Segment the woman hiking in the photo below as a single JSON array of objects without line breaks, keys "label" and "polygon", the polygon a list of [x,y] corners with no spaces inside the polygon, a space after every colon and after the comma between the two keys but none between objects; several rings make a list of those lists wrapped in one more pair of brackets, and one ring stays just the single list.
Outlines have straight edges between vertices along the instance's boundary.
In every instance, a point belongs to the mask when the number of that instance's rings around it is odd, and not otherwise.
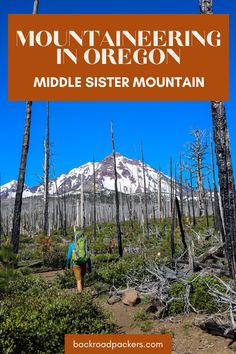
[{"label": "woman hiking", "polygon": [[89,260],[88,247],[87,243],[87,239],[83,234],[79,234],[79,228],[75,226],[74,227],[74,235],[68,248],[67,259],[67,269],[72,268],[76,279],[78,293],[81,293],[84,288],[84,279],[86,272],[86,265]]}]

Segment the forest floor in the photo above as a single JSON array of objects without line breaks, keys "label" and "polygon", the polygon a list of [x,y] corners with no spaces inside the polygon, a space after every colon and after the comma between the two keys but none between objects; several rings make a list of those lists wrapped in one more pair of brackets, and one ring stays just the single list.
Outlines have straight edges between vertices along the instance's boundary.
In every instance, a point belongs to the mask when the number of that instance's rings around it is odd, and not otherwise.
[{"label": "forest floor", "polygon": [[[127,306],[120,302],[110,305],[107,303],[108,295],[101,295],[94,300],[102,307],[110,313],[113,321],[118,326],[118,333],[128,333],[139,334],[144,333],[148,334],[167,333],[172,334],[173,342],[173,350],[172,354],[236,354],[236,343],[222,337],[215,336],[205,333],[201,329],[194,325],[194,321],[202,315],[195,315],[197,314],[180,315],[162,320],[152,319],[152,315],[143,321],[135,321],[134,318],[138,312],[144,312],[149,305],[141,303],[133,307]],[[58,271],[41,273],[44,279],[51,281],[58,272]],[[76,289],[69,289],[73,292],[76,292]],[[85,291],[90,291],[90,289],[86,287]]]},{"label": "forest floor", "polygon": [[133,318],[138,310],[144,310],[148,306],[140,304],[133,307],[126,306],[121,302],[111,305],[107,304],[103,299],[100,304],[111,313],[113,321],[118,325],[119,333],[147,333],[151,334],[158,333],[168,333],[172,334],[173,342],[173,350],[172,354],[236,354],[236,343],[231,345],[231,350],[229,346],[231,340],[211,335],[204,332],[193,324],[195,319],[201,316],[196,316],[195,314],[183,315],[165,319],[165,320],[150,320],[137,323]]}]

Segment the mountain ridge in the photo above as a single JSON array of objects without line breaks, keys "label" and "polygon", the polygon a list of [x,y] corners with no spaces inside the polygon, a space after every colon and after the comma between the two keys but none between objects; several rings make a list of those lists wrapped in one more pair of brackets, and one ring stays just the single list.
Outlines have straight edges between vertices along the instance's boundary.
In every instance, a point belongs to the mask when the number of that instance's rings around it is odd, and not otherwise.
[{"label": "mountain ridge", "polygon": [[[49,181],[49,191],[50,195],[54,195],[73,194],[80,193],[82,179],[84,192],[93,192],[93,162],[88,162],[80,166],[74,168],[65,173],[61,174],[56,178]],[[144,187],[142,163],[140,160],[130,159],[120,153],[116,153],[116,161],[118,180],[118,191],[128,194],[140,193],[144,191]],[[96,180],[96,188],[97,192],[106,191],[114,191],[114,176],[113,155],[111,154],[105,157],[99,162],[95,162]],[[170,177],[159,171],[147,164],[145,164],[146,189],[150,192],[155,192],[159,187],[159,181],[161,178],[161,187],[162,191],[169,192],[170,186]],[[0,192],[1,198],[14,198],[17,185],[17,180],[13,180],[5,184],[0,187]],[[23,198],[43,195],[44,188],[43,183],[32,187],[24,186]]]}]

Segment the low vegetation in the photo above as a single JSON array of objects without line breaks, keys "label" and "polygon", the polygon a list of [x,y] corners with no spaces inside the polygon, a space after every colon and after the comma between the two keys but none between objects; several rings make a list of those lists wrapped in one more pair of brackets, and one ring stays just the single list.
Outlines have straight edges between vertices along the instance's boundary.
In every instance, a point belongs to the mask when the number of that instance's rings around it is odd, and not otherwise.
[{"label": "low vegetation", "polygon": [[[209,286],[220,292],[223,291],[221,283],[214,276],[195,273],[182,279],[169,279],[164,293],[165,300],[158,298],[158,277],[150,272],[150,267],[155,265],[156,269],[174,269],[170,254],[170,241],[171,219],[158,222],[158,231],[151,235],[150,240],[145,240],[138,225],[133,223],[132,235],[127,221],[125,225],[126,235],[123,240],[126,251],[124,257],[120,258],[116,248],[109,254],[107,247],[115,231],[115,226],[107,224],[101,225],[97,236],[97,240],[93,240],[92,227],[86,228],[92,252],[92,272],[86,274],[85,281],[92,295],[85,293],[80,296],[72,290],[76,285],[72,270],[65,269],[66,252],[73,231],[69,228],[66,240],[57,234],[50,239],[41,235],[33,240],[29,237],[24,236],[21,243],[20,252],[17,258],[13,253],[10,244],[2,245],[0,251],[0,282],[1,292],[0,303],[1,307],[0,316],[0,352],[7,353],[31,353],[35,352],[48,353],[63,353],[64,333],[111,333],[115,331],[115,325],[111,321],[108,314],[98,306],[92,297],[115,292],[130,287],[143,289],[141,305],[145,306],[154,302],[166,307],[161,317],[184,313],[192,311],[212,313],[225,309],[223,305],[220,309],[219,304],[209,290]],[[203,221],[199,220],[192,233],[196,246],[196,255],[206,251],[206,242],[208,248],[214,245],[216,237],[208,237],[212,232],[211,227],[206,231]],[[148,313],[141,309],[135,312],[133,319],[134,323],[142,332],[151,332],[153,324]],[[34,273],[47,270],[65,270],[56,275],[53,281],[45,281]],[[176,228],[175,235],[176,259],[184,253],[178,228]],[[148,284],[155,288],[155,292],[149,292]],[[110,238],[105,237],[109,230]]]}]

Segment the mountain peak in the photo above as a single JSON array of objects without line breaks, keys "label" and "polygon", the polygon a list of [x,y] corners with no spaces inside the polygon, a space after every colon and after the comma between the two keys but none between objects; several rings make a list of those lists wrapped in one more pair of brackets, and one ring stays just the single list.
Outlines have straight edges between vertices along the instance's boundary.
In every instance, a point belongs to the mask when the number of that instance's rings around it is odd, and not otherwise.
[{"label": "mountain peak", "polygon": [[[51,195],[64,194],[76,194],[80,192],[81,187],[81,183],[83,183],[83,188],[85,192],[92,192],[94,180],[93,175],[93,164],[88,162],[65,173],[53,180],[49,181],[49,191]],[[130,159],[117,152],[116,155],[116,161],[118,181],[118,191],[128,194],[131,193],[143,192],[144,185],[143,178],[142,161]],[[114,181],[113,154],[109,154],[100,162],[95,162],[96,178],[96,187],[97,191],[105,191],[107,190],[114,191],[115,188]],[[145,165],[145,169],[147,190],[153,192],[157,190],[160,177],[160,172],[148,165]],[[17,181],[12,181],[1,187],[1,198],[11,198],[15,197]],[[40,196],[43,194],[44,188],[43,184],[30,188],[25,185],[23,197]],[[162,174],[162,186],[166,191],[169,187],[168,177]]]}]

